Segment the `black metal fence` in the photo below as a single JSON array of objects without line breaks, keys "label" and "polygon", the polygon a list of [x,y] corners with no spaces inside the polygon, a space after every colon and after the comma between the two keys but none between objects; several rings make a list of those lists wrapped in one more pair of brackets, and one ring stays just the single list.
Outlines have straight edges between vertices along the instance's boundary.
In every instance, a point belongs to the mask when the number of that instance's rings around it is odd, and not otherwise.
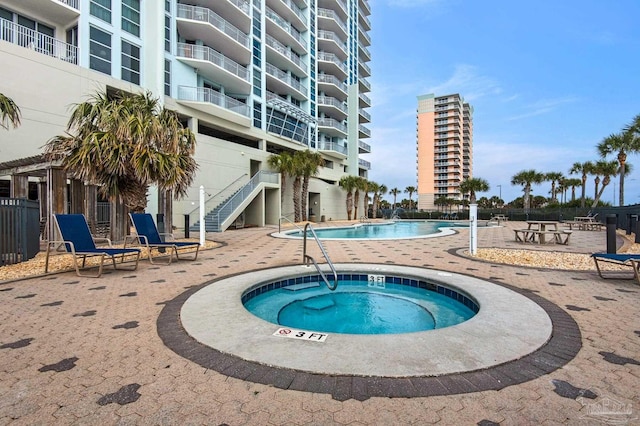
[{"label": "black metal fence", "polygon": [[4,198],[0,198],[0,266],[18,263],[32,258],[40,251],[40,213],[38,201],[31,201],[26,199]]}]

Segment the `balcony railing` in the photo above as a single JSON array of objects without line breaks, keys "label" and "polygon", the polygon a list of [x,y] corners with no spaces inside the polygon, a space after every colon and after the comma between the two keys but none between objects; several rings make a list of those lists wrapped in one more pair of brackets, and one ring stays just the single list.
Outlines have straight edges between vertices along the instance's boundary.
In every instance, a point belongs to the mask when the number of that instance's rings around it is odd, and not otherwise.
[{"label": "balcony railing", "polygon": [[359,166],[368,170],[372,169],[371,168],[371,163],[368,161],[362,159],[358,159],[358,162]]},{"label": "balcony railing", "polygon": [[369,137],[371,136],[371,130],[366,127],[362,125],[359,125],[359,131],[365,135]]},{"label": "balcony railing", "polygon": [[348,133],[346,125],[332,118],[319,118],[318,121],[318,126],[321,127],[331,127],[336,129],[344,133]]},{"label": "balcony railing", "polygon": [[79,4],[79,0],[57,0],[60,2],[75,9],[79,9],[78,4]]},{"label": "balcony railing", "polygon": [[358,141],[358,145],[360,149],[369,153],[371,152],[371,146],[368,144],[362,141]]},{"label": "balcony railing", "polygon": [[305,42],[300,32],[295,29],[292,25],[280,16],[274,11],[270,8],[266,6],[266,16],[274,22],[293,37],[297,41],[303,46],[306,46]]},{"label": "balcony railing", "polygon": [[369,81],[366,78],[362,77],[359,76],[359,77],[358,81],[369,91],[371,91],[371,85]]},{"label": "balcony railing", "polygon": [[244,0],[228,0],[232,3],[237,7],[248,15],[249,15],[250,11],[250,3]]},{"label": "balcony railing", "polygon": [[329,9],[319,8],[317,14],[318,17],[324,17],[332,19],[344,30],[344,32],[348,34],[349,32],[345,23],[343,22],[335,11]]},{"label": "balcony railing", "polygon": [[335,98],[327,96],[318,96],[317,101],[318,105],[323,105],[332,106],[338,109],[344,113],[347,114],[348,112],[347,108],[344,104],[344,103]]},{"label": "balcony railing", "polygon": [[178,12],[177,17],[180,18],[193,20],[201,22],[206,22],[217,28],[242,45],[249,48],[249,36],[211,10],[203,7],[194,6],[182,4],[178,4]]},{"label": "balcony railing", "polygon": [[338,79],[338,78],[332,75],[328,74],[318,74],[317,78],[317,82],[319,83],[323,83],[332,84],[338,86],[342,91],[347,92],[347,85],[339,80]]},{"label": "balcony railing", "polygon": [[306,17],[303,11],[294,3],[290,0],[282,0],[282,2],[288,6],[300,19],[306,25],[307,21]]},{"label": "balcony railing", "polygon": [[227,96],[221,93],[208,88],[200,87],[179,86],[178,95],[179,100],[198,102],[204,102],[213,104],[242,115],[250,118],[250,110],[249,106],[237,100]]},{"label": "balcony railing", "polygon": [[340,48],[346,52],[347,51],[347,47],[346,45],[334,32],[330,31],[323,30],[319,30],[317,34],[318,34],[318,39],[330,40],[335,42]]},{"label": "balcony railing", "polygon": [[360,66],[369,73],[367,74],[370,75],[371,75],[371,69],[365,62],[361,61],[359,61],[359,66]]},{"label": "balcony railing", "polygon": [[206,61],[214,64],[222,68],[248,82],[249,80],[249,72],[246,67],[242,66],[231,59],[225,56],[221,53],[207,46],[201,46],[183,43],[178,43],[177,48],[177,56]]},{"label": "balcony railing", "polygon": [[328,151],[332,151],[340,153],[344,155],[348,155],[348,149],[345,147],[334,142],[319,142],[318,145],[319,149],[322,150]]},{"label": "balcony railing", "polygon": [[29,28],[19,25],[7,20],[0,18],[0,39],[35,51],[74,64],[78,65],[78,50],[77,46],[65,43],[55,38],[38,32]]},{"label": "balcony railing", "polygon": [[345,74],[348,74],[348,70],[346,66],[343,62],[339,60],[337,56],[332,53],[323,52],[319,52],[317,55],[317,60],[320,61],[332,62],[342,70],[343,70]]},{"label": "balcony railing", "polygon": [[292,52],[290,48],[285,46],[273,37],[267,33],[266,38],[266,44],[296,64],[300,68],[306,72],[308,69],[306,64],[302,62],[298,56]]},{"label": "balcony railing", "polygon": [[365,57],[369,59],[371,59],[371,55],[369,49],[366,47],[360,42],[358,43],[359,49],[361,49],[363,52]]},{"label": "balcony railing", "polygon": [[267,63],[266,66],[266,73],[276,78],[294,88],[299,92],[306,96],[307,92],[306,88],[298,81],[290,75],[271,64]]},{"label": "balcony railing", "polygon": [[368,44],[367,45],[371,46],[371,39],[369,35],[364,31],[362,31],[362,28],[360,28],[361,30],[359,34],[361,38],[365,40]]},{"label": "balcony railing", "polygon": [[369,105],[371,105],[371,99],[367,96],[361,93],[360,92],[359,96],[363,101]]},{"label": "balcony railing", "polygon": [[361,108],[359,108],[359,114],[363,116],[363,117],[369,121],[371,121],[371,115],[363,109]]}]

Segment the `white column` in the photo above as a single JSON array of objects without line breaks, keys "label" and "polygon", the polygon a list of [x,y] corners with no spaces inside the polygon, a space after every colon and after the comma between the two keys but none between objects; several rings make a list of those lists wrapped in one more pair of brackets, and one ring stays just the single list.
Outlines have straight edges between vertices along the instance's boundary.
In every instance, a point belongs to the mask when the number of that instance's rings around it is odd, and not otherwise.
[{"label": "white column", "polygon": [[199,204],[200,210],[199,208],[200,238],[200,244],[203,248],[205,244],[205,231],[206,233],[205,226],[205,192],[204,187],[202,184],[199,189]]},{"label": "white column", "polygon": [[475,256],[477,253],[477,204],[470,204],[469,217],[469,233],[470,237],[469,246],[469,251],[472,256]]}]

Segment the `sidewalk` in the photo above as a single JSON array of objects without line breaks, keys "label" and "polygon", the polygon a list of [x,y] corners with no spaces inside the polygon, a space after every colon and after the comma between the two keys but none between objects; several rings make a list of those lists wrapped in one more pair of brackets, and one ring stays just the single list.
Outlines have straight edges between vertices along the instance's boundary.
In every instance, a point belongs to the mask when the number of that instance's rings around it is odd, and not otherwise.
[{"label": "sidewalk", "polygon": [[[555,304],[570,315],[580,328],[582,347],[575,358],[561,368],[533,380],[494,391],[416,398],[373,397],[365,400],[337,401],[327,394],[288,390],[232,378],[187,360],[166,347],[157,332],[157,319],[165,305],[192,287],[247,271],[298,264],[302,261],[302,242],[269,237],[278,227],[235,230],[209,236],[224,245],[201,252],[197,262],[175,262],[168,266],[154,266],[143,260],[137,272],[109,271],[101,278],[80,278],[71,272],[0,284],[0,424],[276,424],[392,424],[576,424],[603,423],[612,417],[640,425],[640,286],[629,280],[601,280],[594,270],[578,272],[519,267],[488,263],[460,255],[470,241],[466,229],[449,237],[407,240],[365,241],[325,241],[325,248],[335,263],[381,263],[433,268],[468,275],[524,289]],[[606,249],[605,231],[574,231],[569,246],[515,243],[513,230],[523,224],[507,222],[504,227],[478,230],[478,248],[505,248],[590,253]],[[613,411],[607,417],[597,411],[602,405]],[[357,352],[344,355],[357,359]]]}]

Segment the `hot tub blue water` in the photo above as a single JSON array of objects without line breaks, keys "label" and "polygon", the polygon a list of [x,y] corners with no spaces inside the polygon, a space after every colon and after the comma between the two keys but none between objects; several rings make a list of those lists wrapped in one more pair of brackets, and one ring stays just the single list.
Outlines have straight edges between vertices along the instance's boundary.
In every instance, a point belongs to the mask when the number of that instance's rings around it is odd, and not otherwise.
[{"label": "hot tub blue water", "polygon": [[[468,223],[445,221],[401,221],[399,222],[390,222],[377,224],[358,224],[353,226],[329,228],[314,228],[315,232],[320,239],[387,239],[410,238],[421,237],[440,233],[443,228],[468,227]],[[302,231],[294,231],[285,233],[289,236],[303,237]]]},{"label": "hot tub blue water", "polygon": [[330,291],[317,275],[285,279],[281,281],[263,284],[245,293],[242,298],[245,308],[258,317],[278,325],[314,331],[353,334],[392,334],[422,331],[451,326],[467,320],[475,315],[479,308],[471,298],[461,292],[434,283],[402,277],[385,277],[352,274],[339,277],[338,290]]}]

